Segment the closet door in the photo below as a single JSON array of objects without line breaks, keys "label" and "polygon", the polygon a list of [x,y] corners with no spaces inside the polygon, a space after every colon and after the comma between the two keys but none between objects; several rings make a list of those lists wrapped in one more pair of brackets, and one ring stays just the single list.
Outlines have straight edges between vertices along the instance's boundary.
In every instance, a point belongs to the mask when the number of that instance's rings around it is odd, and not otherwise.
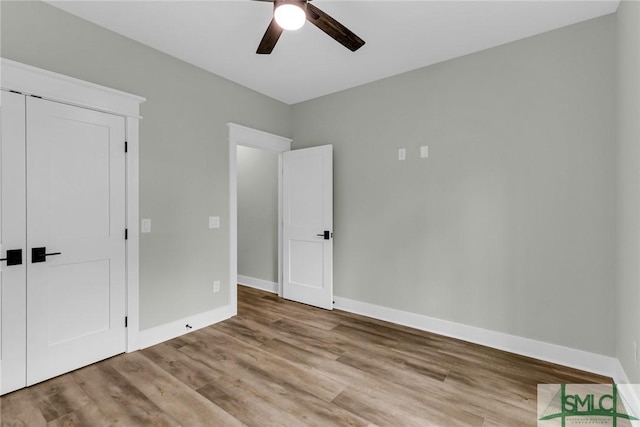
[{"label": "closet door", "polygon": [[125,316],[126,291],[125,248],[125,123],[122,117],[30,97],[26,100],[26,171],[27,239],[27,386],[125,351],[126,341]]},{"label": "closet door", "polygon": [[0,374],[0,393],[3,394],[24,387],[26,380],[26,287],[26,221],[25,178],[25,99],[23,95],[0,90],[2,104],[0,108],[2,143],[0,147],[1,165],[0,195],[1,215],[0,240],[2,247],[0,258],[7,259],[8,251],[21,250],[21,264],[4,261],[0,262],[0,319],[1,338],[0,355],[2,370]]}]

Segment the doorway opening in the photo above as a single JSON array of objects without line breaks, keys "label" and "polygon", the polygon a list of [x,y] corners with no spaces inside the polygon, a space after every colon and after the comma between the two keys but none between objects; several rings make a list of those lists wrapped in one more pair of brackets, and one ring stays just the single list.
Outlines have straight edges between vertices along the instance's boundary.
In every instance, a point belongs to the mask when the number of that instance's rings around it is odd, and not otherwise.
[{"label": "doorway opening", "polygon": [[[238,150],[253,149],[261,150],[258,153],[245,150],[245,154],[256,159],[263,157],[260,153],[277,157],[275,164],[277,168],[277,228],[276,232],[278,241],[276,254],[277,260],[277,276],[276,289],[264,289],[277,292],[282,297],[282,245],[281,234],[282,214],[281,210],[282,202],[282,153],[291,150],[291,139],[283,137],[232,123],[228,123],[229,131],[230,211],[230,272],[229,276],[231,289],[230,296],[230,304],[237,309],[238,259],[238,171]],[[262,288],[272,286],[273,282],[265,280],[261,282],[245,283]],[[247,282],[247,276],[243,276],[243,281]]]}]

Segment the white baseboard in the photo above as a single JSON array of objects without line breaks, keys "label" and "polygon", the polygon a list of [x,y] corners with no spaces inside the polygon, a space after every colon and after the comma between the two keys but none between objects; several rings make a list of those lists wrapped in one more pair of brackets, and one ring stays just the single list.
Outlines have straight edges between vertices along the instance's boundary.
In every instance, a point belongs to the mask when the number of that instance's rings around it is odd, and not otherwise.
[{"label": "white baseboard", "polygon": [[612,378],[614,379],[617,384],[627,384],[631,383],[624,369],[618,359],[615,359],[615,362],[613,367],[614,373],[613,375],[612,373]]},{"label": "white baseboard", "polygon": [[[640,417],[640,384],[618,384],[617,388],[619,395],[623,398],[623,403],[626,409],[628,414],[636,417]],[[640,427],[640,420],[630,420],[632,427]]]},{"label": "white baseboard", "polygon": [[338,309],[442,335],[514,353],[586,371],[606,376],[611,377],[617,382],[629,382],[617,358],[588,352],[485,329],[394,309],[357,301],[336,296],[334,308]]},{"label": "white baseboard", "polygon": [[[146,348],[177,337],[225,320],[235,315],[235,307],[228,305],[210,311],[191,316],[152,328],[140,331],[139,337],[140,349]],[[191,326],[191,329],[185,328],[187,324]]]},{"label": "white baseboard", "polygon": [[273,293],[278,293],[278,283],[268,281],[251,277],[239,275],[237,277],[238,284],[262,290]]}]

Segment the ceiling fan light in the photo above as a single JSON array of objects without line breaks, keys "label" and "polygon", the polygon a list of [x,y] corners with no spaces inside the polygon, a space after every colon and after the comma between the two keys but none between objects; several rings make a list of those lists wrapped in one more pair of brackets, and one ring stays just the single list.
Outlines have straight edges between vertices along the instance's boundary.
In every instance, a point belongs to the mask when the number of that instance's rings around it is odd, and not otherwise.
[{"label": "ceiling fan light", "polygon": [[278,5],[274,12],[274,18],[280,27],[285,30],[298,30],[303,26],[306,20],[306,14],[302,7],[289,3]]}]

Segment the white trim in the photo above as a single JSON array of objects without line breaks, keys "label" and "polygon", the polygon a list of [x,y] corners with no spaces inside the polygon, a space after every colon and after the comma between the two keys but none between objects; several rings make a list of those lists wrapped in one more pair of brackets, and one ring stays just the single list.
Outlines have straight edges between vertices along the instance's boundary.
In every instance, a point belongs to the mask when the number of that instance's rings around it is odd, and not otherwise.
[{"label": "white trim", "polygon": [[1,89],[17,91],[27,95],[35,95],[49,100],[124,116],[139,118],[139,105],[144,102],[145,98],[70,77],[6,59],[0,57],[1,77],[0,85]]},{"label": "white trim", "polygon": [[[227,305],[202,313],[180,319],[148,329],[140,331],[139,341],[140,345],[140,349],[142,349],[161,343],[194,331],[217,323],[225,320],[235,315],[234,309],[231,305]],[[193,327],[188,330],[187,325]]]},{"label": "white trim", "polygon": [[237,280],[238,284],[269,292],[274,293],[278,293],[278,283],[242,275],[238,275]]},{"label": "white trim", "polygon": [[229,269],[230,304],[235,310],[235,314],[237,314],[237,225],[237,146],[235,141],[229,138],[229,168],[230,172],[229,179],[229,228],[230,232],[229,239],[229,258],[230,262]]},{"label": "white trim", "polygon": [[229,274],[231,290],[230,304],[237,310],[237,283],[239,279],[237,272],[237,146],[243,146],[278,152],[278,276],[277,288],[280,296],[282,291],[282,232],[281,228],[282,220],[282,153],[291,150],[291,139],[232,123],[227,123],[229,130],[229,225],[230,233],[229,242],[230,257]]},{"label": "white trim", "polygon": [[618,369],[619,363],[616,358],[588,352],[485,329],[444,320],[399,310],[366,303],[336,296],[334,308],[438,334],[546,361],[614,378],[617,382],[620,375]]},{"label": "white trim", "polygon": [[278,220],[277,224],[278,242],[278,281],[276,289],[279,297],[283,297],[283,236],[282,232],[283,226],[283,154],[281,151],[278,155]]},{"label": "white trim", "polygon": [[[630,384],[630,381],[624,369],[618,359],[615,359],[614,367],[614,373],[611,375],[617,385],[618,383],[617,391],[623,396],[626,409],[628,413],[637,416],[640,414],[640,384]],[[631,421],[631,425],[634,427],[640,427],[640,421]]]},{"label": "white trim", "polygon": [[229,130],[229,140],[233,140],[238,145],[280,152],[289,151],[291,148],[292,139],[283,137],[262,131],[233,123],[227,123]]},{"label": "white trim", "polygon": [[612,377],[617,384],[628,384],[631,382],[630,381],[624,369],[618,359],[616,359],[613,367],[614,373]]},{"label": "white trim", "polygon": [[[626,409],[628,414],[638,417],[640,413],[640,384],[618,383],[617,389],[619,394],[623,397],[623,403]],[[633,427],[640,427],[640,420],[631,420],[630,422]]]},{"label": "white trim", "polygon": [[139,120],[131,117],[126,117],[126,137],[127,143],[126,168],[127,190],[126,188],[127,224],[128,233],[127,244],[127,257],[126,261],[127,271],[127,304],[126,311],[128,319],[126,352],[133,352],[140,348],[138,343],[139,335]]}]

